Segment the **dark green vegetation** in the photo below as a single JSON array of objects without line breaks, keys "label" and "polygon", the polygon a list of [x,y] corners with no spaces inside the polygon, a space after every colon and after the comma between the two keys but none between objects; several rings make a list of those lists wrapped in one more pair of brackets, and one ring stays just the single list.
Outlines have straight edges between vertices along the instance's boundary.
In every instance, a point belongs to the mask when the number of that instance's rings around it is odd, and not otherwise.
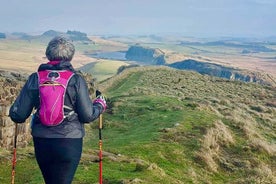
[{"label": "dark green vegetation", "polygon": [[[106,182],[114,184],[125,183],[154,183],[158,184],[201,183],[275,183],[276,149],[275,145],[276,137],[275,133],[276,117],[276,88],[249,83],[230,81],[218,78],[200,75],[196,73],[171,69],[164,67],[139,67],[128,69],[116,76],[99,84],[100,89],[104,90],[109,99],[109,108],[104,115],[103,144],[104,155],[103,168],[103,176]],[[74,180],[75,184],[98,183],[98,165],[97,161],[98,139],[97,121],[93,124],[86,125],[87,134],[85,138],[83,155]],[[18,157],[16,179],[17,183],[31,183],[36,184],[41,183],[42,179],[33,155],[32,144],[27,148],[18,150]],[[0,158],[0,183],[10,183],[11,155],[3,151]]]}]

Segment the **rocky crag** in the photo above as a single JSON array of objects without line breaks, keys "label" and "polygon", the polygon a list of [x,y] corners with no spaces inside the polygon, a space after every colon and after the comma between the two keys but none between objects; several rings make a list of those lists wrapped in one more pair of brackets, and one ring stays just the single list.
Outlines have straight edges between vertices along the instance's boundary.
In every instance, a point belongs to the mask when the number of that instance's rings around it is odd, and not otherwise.
[{"label": "rocky crag", "polygon": [[130,47],[126,53],[126,59],[129,60],[135,61],[140,64],[145,65],[163,65],[182,70],[190,70],[195,71],[201,74],[224,78],[231,80],[235,80],[247,82],[252,82],[262,84],[272,85],[274,86],[276,85],[276,81],[272,76],[268,74],[264,74],[256,72],[228,67],[213,63],[209,62],[203,62],[190,59],[185,60],[176,62],[171,64],[167,64],[166,59],[166,54],[162,50],[145,47],[139,45],[135,45]]},{"label": "rocky crag", "polygon": [[271,76],[267,74],[261,74],[261,73],[244,70],[228,67],[217,64],[205,62],[201,62],[194,60],[190,59],[178,62],[168,65],[167,66],[178,69],[185,70],[192,70],[197,72],[201,74],[204,74],[217,77],[224,78],[231,80],[234,80],[248,82],[252,82],[261,84],[272,85],[276,85],[275,81],[273,80],[272,76]]},{"label": "rocky crag", "polygon": [[162,50],[158,49],[149,48],[140,46],[141,45],[133,45],[135,46],[131,46],[126,53],[126,56],[125,56],[127,60],[137,61],[143,63],[143,64],[158,65],[162,65],[166,63],[165,58],[165,54]]}]

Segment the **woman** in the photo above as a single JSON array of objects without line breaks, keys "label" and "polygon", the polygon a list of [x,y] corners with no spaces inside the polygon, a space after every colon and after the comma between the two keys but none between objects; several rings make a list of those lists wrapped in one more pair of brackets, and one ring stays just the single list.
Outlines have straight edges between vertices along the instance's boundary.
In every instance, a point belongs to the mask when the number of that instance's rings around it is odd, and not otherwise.
[{"label": "woman", "polygon": [[[32,133],[36,158],[46,184],[70,184],[72,181],[81,157],[83,138],[85,134],[84,127],[84,123],[92,122],[93,120],[97,119],[100,114],[104,112],[106,108],[106,104],[105,100],[102,96],[98,96],[96,100],[92,103],[89,97],[88,88],[86,83],[82,76],[76,73],[70,62],[74,56],[75,50],[73,43],[68,39],[61,36],[57,36],[50,41],[46,50],[46,55],[49,61],[48,63],[40,65],[37,72],[31,74],[22,89],[19,95],[11,107],[9,114],[11,119],[17,123],[23,123],[30,115],[34,107],[37,111],[33,116],[32,127]],[[47,126],[41,122],[41,116],[39,112],[41,103],[39,87],[39,82],[40,82],[38,73],[42,71],[65,71],[63,70],[73,72],[72,76],[69,80],[66,88],[64,100],[64,114],[65,117],[61,123],[55,126]]]}]

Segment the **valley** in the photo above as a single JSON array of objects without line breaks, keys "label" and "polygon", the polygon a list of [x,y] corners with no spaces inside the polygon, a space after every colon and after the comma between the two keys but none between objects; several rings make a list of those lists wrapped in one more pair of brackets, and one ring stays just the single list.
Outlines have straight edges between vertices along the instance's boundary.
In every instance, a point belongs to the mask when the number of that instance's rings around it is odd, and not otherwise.
[{"label": "valley", "polygon": [[[164,56],[164,64],[167,65],[187,60],[192,60],[209,63],[218,64],[224,67],[230,67],[234,69],[246,70],[250,73],[255,72],[259,75],[265,76],[265,80],[270,80],[270,83],[275,83],[276,73],[276,42],[265,40],[225,38],[209,39],[204,39],[185,37],[173,37],[167,36],[161,37],[149,36],[98,36],[88,36],[90,42],[79,40],[75,40],[76,48],[76,53],[72,62],[75,68],[83,68],[93,66],[89,63],[97,63],[97,66],[101,65],[101,61],[112,61],[110,65],[113,72],[109,72],[109,75],[101,76],[98,80],[102,80],[116,74],[116,69],[122,65],[138,64],[139,65],[156,65],[150,62],[150,58],[146,61],[141,62],[143,56],[136,56],[139,60],[130,60],[126,58],[126,54],[131,47],[136,45],[148,49],[159,49]],[[21,71],[28,73],[32,72],[38,67],[40,63],[45,62],[44,50],[47,43],[53,34],[58,34],[53,31],[49,31],[40,36],[33,37],[26,39],[12,37],[5,39],[0,39],[0,69],[8,70]],[[93,69],[86,68],[85,71],[93,71]],[[114,67],[112,63],[116,63]]]}]

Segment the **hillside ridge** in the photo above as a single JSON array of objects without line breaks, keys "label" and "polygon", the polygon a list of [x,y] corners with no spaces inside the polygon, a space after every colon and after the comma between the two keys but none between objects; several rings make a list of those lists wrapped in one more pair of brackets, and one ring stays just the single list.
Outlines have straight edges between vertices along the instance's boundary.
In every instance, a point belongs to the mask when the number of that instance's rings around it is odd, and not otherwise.
[{"label": "hillside ridge", "polygon": [[[252,83],[247,83],[203,75],[194,72],[177,70],[161,66],[163,67],[144,67],[130,68],[116,76],[101,83],[101,87],[108,93],[113,94],[113,98],[117,100],[117,96],[124,99],[114,102],[116,109],[122,108],[121,103],[126,103],[125,99],[129,100],[134,99],[139,97],[143,98],[171,98],[176,99],[178,105],[167,108],[182,112],[185,120],[188,116],[192,116],[193,121],[175,122],[173,127],[162,129],[162,140],[166,142],[173,142],[186,147],[189,141],[198,141],[198,149],[193,148],[186,150],[193,155],[194,161],[205,168],[206,175],[195,171],[196,165],[194,169],[195,175],[193,182],[200,181],[199,176],[204,177],[211,182],[207,171],[223,176],[230,175],[229,182],[240,183],[254,182],[259,183],[270,183],[276,182],[275,171],[275,166],[276,146],[275,142],[276,106],[276,88],[269,86],[265,86]],[[196,115],[187,114],[183,112],[183,107],[179,104],[183,104],[198,113],[211,113],[213,118],[210,123],[208,119],[202,122],[198,118],[198,122],[194,122]],[[191,133],[196,130],[200,131],[201,137],[196,133]],[[192,129],[187,129],[188,123],[191,123]],[[262,155],[266,159],[258,159]],[[244,176],[239,176],[242,172]],[[186,108],[186,112],[190,111]]]}]

